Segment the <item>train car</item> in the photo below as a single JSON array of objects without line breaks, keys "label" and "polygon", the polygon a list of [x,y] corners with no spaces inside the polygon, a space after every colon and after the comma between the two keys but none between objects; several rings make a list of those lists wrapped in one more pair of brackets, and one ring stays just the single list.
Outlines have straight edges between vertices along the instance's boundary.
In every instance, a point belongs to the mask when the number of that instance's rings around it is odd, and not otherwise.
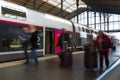
[{"label": "train car", "polygon": [[[18,37],[22,32],[23,34],[22,29],[23,27],[27,27],[31,24],[35,26],[39,32],[39,43],[38,41],[39,48],[37,49],[38,55],[39,56],[43,56],[49,54],[56,54],[58,50],[58,48],[56,48],[57,42],[58,44],[58,39],[61,33],[61,29],[63,28],[67,29],[66,30],[69,34],[70,42],[69,47],[70,49],[77,48],[81,48],[81,47],[92,39],[91,37],[94,36],[91,34],[91,30],[90,30],[84,26],[76,23],[71,23],[73,22],[48,14],[39,12],[23,7],[12,3],[1,0],[0,1],[0,62],[15,60],[20,59],[24,59],[23,51],[22,50],[21,46],[22,46],[20,41]],[[30,50],[27,51],[30,52]],[[87,39],[87,42],[86,41]]]},{"label": "train car", "polygon": [[22,46],[19,39],[18,38],[18,34],[19,36],[22,32],[22,28],[24,27],[28,27],[31,24],[36,26],[39,32],[39,37],[40,39],[38,45],[39,43],[39,48],[37,49],[38,53],[38,56],[49,54],[55,54],[57,50],[55,47],[57,44],[59,35],[61,34],[61,29],[64,28],[66,29],[69,34],[70,40],[71,38],[71,44],[70,42],[69,47],[71,47],[73,46],[72,41],[73,43],[73,25],[70,21],[54,16],[44,13],[42,13],[35,11],[26,8],[9,2],[3,1],[1,0],[0,3],[0,37],[0,62],[14,60],[19,59],[23,59],[24,57],[23,52],[21,46]]},{"label": "train car", "polygon": [[76,48],[81,50],[82,48],[83,50],[83,46],[86,44],[90,44],[96,36],[95,32],[97,31],[94,29],[88,28],[83,25],[82,25],[75,23],[76,39]]},{"label": "train car", "polygon": [[97,29],[90,28],[91,32],[91,33],[93,36],[93,40],[96,39],[98,31]]}]

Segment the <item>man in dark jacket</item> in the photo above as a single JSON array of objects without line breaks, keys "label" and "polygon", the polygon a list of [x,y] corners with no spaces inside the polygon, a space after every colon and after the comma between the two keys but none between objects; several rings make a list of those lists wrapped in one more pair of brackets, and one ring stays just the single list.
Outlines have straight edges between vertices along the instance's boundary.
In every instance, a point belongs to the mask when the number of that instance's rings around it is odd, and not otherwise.
[{"label": "man in dark jacket", "polygon": [[35,62],[36,65],[40,64],[39,63],[37,56],[36,47],[37,49],[37,43],[38,37],[37,39],[38,32],[35,26],[34,25],[30,25],[29,28],[30,28],[31,36],[30,40],[31,46],[31,57]]},{"label": "man in dark jacket", "polygon": [[[69,34],[68,34],[64,28],[63,27],[61,35],[59,37],[57,46],[60,46],[62,50],[63,51],[67,49],[70,42]],[[63,66],[64,63],[62,62],[64,62],[63,53],[59,52],[61,53],[58,55],[61,61],[60,65]]]},{"label": "man in dark jacket", "polygon": [[66,47],[64,47],[66,43],[68,45],[66,46],[67,48],[70,42],[69,34],[68,34],[64,28],[63,27],[62,32],[60,36],[59,35],[58,46],[59,46],[63,49]]}]

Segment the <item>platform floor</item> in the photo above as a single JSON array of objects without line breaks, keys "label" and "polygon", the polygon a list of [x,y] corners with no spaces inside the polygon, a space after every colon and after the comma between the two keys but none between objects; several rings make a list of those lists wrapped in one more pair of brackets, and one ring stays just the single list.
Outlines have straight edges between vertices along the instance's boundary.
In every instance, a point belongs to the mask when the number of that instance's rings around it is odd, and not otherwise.
[{"label": "platform floor", "polygon": [[[56,56],[51,57],[53,58],[44,59],[40,58],[40,63],[39,61],[40,65],[38,67],[34,66],[32,66],[28,71],[28,67],[22,63],[24,62],[22,61],[16,61],[15,63],[13,62],[5,63],[1,63],[0,66],[3,66],[1,67],[0,68],[0,80],[93,80],[97,78],[97,77],[101,75],[102,74],[99,74],[97,70],[88,70],[84,68],[84,63],[83,59],[84,57],[84,53],[79,53],[79,52],[73,55],[73,66],[68,68],[64,68],[59,66],[60,61],[58,57]],[[113,52],[110,52],[110,63],[111,65],[120,58],[120,46],[117,46],[117,50]]]}]

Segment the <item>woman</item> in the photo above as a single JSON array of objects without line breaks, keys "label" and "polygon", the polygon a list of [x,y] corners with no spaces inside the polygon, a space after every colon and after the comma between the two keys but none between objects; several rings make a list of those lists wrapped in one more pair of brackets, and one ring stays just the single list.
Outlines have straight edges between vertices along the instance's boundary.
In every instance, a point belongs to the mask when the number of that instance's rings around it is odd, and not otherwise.
[{"label": "woman", "polygon": [[110,38],[106,35],[102,32],[104,31],[99,30],[98,32],[98,36],[97,36],[96,40],[93,41],[93,44],[96,45],[97,45],[100,58],[100,71],[104,70],[103,69],[103,56],[105,58],[106,68],[106,70],[109,66],[109,58],[108,57],[109,53],[109,49],[111,42]]}]

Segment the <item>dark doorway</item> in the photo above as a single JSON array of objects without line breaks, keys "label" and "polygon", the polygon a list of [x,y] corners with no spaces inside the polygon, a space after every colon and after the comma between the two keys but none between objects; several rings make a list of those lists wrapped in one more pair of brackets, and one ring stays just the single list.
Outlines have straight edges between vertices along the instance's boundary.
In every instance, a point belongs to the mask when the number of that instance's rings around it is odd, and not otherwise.
[{"label": "dark doorway", "polygon": [[54,47],[54,33],[53,29],[46,28],[45,35],[45,54],[53,54],[54,52],[53,53]]}]

